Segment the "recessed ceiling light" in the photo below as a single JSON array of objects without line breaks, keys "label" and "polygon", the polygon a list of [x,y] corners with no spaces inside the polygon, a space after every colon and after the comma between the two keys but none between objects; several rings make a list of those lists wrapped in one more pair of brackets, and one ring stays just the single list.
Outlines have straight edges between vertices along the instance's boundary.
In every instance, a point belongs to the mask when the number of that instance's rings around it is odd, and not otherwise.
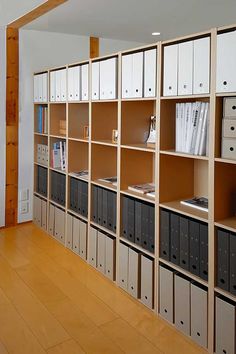
[{"label": "recessed ceiling light", "polygon": [[160,34],[160,32],[153,32],[152,35],[155,36],[159,36]]}]

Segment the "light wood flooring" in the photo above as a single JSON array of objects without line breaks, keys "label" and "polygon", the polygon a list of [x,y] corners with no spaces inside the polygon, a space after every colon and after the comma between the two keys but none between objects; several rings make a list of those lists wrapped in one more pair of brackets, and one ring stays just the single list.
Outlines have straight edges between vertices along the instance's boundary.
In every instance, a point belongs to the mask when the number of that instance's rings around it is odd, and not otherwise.
[{"label": "light wood flooring", "polygon": [[119,354],[123,353],[134,354],[202,354],[206,352],[143,306],[113,284],[74,254],[62,246],[41,230],[30,223],[12,228],[0,230],[0,354],[44,354]]}]

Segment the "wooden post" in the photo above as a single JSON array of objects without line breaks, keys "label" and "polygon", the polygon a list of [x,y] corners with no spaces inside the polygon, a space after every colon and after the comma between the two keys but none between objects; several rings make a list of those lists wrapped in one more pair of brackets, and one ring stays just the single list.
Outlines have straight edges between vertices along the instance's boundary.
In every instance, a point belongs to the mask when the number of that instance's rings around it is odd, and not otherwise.
[{"label": "wooden post", "polygon": [[94,37],[90,37],[90,59],[91,59],[95,58],[99,56],[99,38]]}]

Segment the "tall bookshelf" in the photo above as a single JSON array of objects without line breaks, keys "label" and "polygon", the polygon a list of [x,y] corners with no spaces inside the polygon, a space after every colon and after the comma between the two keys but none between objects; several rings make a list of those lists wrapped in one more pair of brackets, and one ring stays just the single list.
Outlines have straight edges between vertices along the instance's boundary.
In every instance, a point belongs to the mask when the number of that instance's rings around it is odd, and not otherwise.
[{"label": "tall bookshelf", "polygon": [[[47,145],[50,151],[54,142],[59,140],[65,141],[67,149],[67,166],[65,171],[55,170],[66,177],[65,205],[61,205],[51,199],[51,175],[54,170],[50,165],[50,156],[47,165],[36,162],[36,151],[35,155],[35,181],[38,167],[43,165],[47,170],[47,181],[48,185],[47,196],[43,196],[34,189],[34,194],[47,203],[47,212],[49,221],[49,205],[52,204],[64,211],[66,215],[70,214],[87,223],[89,233],[92,226],[109,235],[114,240],[116,257],[114,282],[118,283],[120,244],[126,245],[153,261],[153,304],[152,309],[157,315],[160,311],[159,284],[159,264],[186,277],[190,281],[195,282],[207,292],[208,314],[207,348],[210,353],[215,352],[216,327],[215,314],[215,300],[218,295],[223,296],[227,301],[236,303],[236,296],[216,286],[217,248],[217,228],[223,229],[228,232],[236,233],[236,219],[230,198],[235,188],[236,160],[221,158],[221,141],[223,106],[223,97],[236,97],[236,92],[216,93],[216,50],[217,34],[235,30],[235,25],[211,30],[184,37],[166,41],[100,58],[96,58],[82,63],[76,63],[62,67],[68,72],[69,67],[78,65],[89,64],[89,96],[87,101],[71,101],[53,102],[49,101],[40,103],[48,107],[48,133],[39,133],[35,128],[35,149],[38,143]],[[208,227],[208,281],[163,258],[160,252],[160,210],[169,211],[202,223]],[[178,44],[202,38],[210,38],[210,89],[208,93],[198,94],[168,96],[164,95],[164,50],[166,46]],[[202,156],[175,152],[175,115],[176,103],[196,101],[208,102],[210,108],[209,131],[209,148],[207,156]],[[122,99],[122,57],[128,54],[141,52],[153,48],[157,49],[156,92],[155,97]],[[123,197],[129,197],[155,205],[155,251],[151,252],[139,245],[124,238],[121,231]],[[117,98],[106,100],[91,100],[92,77],[92,64],[109,58],[117,58]],[[117,224],[116,231],[112,231],[94,222],[92,218],[92,202],[94,185],[116,193],[117,199]],[[85,169],[89,170],[88,185],[88,217],[82,216],[69,208],[69,195],[71,178],[80,179],[71,173]],[[208,195],[209,211],[205,212],[184,206],[179,201],[197,195]],[[154,180],[156,188],[156,199],[127,190],[129,185],[149,182]],[[157,140],[155,148],[146,147],[146,141],[151,115],[157,115]],[[101,178],[117,175],[117,186],[98,181]],[[114,129],[118,130],[118,143],[112,143],[112,133]],[[84,138],[83,126],[89,126],[89,139]],[[66,129],[65,133],[60,133],[60,120],[64,120]],[[35,103],[35,118],[39,103]],[[62,242],[66,245],[67,234]],[[54,69],[48,71],[48,78]],[[48,93],[51,88],[48,81]]]}]

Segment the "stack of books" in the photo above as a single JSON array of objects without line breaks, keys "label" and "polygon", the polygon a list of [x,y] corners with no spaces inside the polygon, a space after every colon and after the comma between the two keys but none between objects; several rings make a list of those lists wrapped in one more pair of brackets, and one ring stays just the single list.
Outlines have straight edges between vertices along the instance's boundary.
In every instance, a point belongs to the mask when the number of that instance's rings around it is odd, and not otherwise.
[{"label": "stack of books", "polygon": [[80,178],[81,179],[88,180],[88,170],[80,170],[82,171],[75,172],[71,172],[70,175],[76,177]]},{"label": "stack of books", "polygon": [[181,201],[181,204],[197,209],[203,211],[208,212],[208,198],[204,197],[195,197],[191,199],[188,199]]},{"label": "stack of books", "polygon": [[199,155],[204,156],[208,154],[208,136],[209,114],[209,102],[191,102],[187,103],[176,103],[176,151],[179,152],[188,153],[194,155]]},{"label": "stack of books", "polygon": [[38,106],[37,123],[37,128],[36,128],[38,133],[43,134],[47,134],[48,132],[48,107],[46,106],[40,105]]},{"label": "stack of books", "polygon": [[66,169],[66,142],[64,141],[58,141],[60,142],[55,142],[53,145],[51,163],[51,167],[56,169],[60,169],[63,171],[67,170]]},{"label": "stack of books", "polygon": [[111,184],[115,186],[117,186],[117,176],[112,176],[114,177],[109,177],[99,178],[98,181],[104,182],[110,184]]},{"label": "stack of books", "polygon": [[155,187],[154,183],[147,183],[143,184],[140,184],[128,186],[128,190],[145,195],[155,198]]}]

